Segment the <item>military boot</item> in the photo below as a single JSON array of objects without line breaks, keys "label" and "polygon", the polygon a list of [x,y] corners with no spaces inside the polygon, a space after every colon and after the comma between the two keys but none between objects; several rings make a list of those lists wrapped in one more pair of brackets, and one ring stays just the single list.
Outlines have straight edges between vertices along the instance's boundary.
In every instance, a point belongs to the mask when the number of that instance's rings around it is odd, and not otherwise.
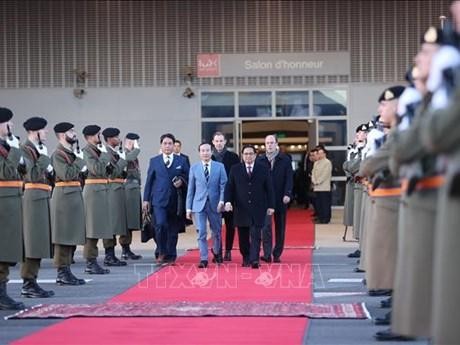
[{"label": "military boot", "polygon": [[50,290],[48,291],[41,288],[38,284],[36,280],[37,279],[24,279],[23,282],[23,286],[21,291],[21,295],[22,297],[31,298],[48,298],[54,296],[54,292]]},{"label": "military boot", "polygon": [[17,302],[10,297],[7,293],[6,282],[2,282],[1,284],[0,282],[0,310],[18,310],[25,309],[25,305],[21,302]]},{"label": "military boot", "polygon": [[107,274],[111,272],[109,271],[111,270],[102,268],[97,262],[96,259],[88,259],[87,262],[85,270],[85,273],[92,274]]},{"label": "military boot", "polygon": [[134,260],[138,260],[142,258],[142,256],[140,255],[138,255],[132,252],[130,248],[130,245],[122,245],[122,253],[121,258],[125,260],[129,259]]},{"label": "military boot", "polygon": [[107,266],[125,266],[128,264],[124,261],[122,261],[118,259],[115,255],[115,252],[114,247],[110,247],[112,248],[106,248],[105,251],[104,265]]},{"label": "military boot", "polygon": [[70,267],[61,267],[63,268],[58,268],[58,274],[56,279],[56,283],[59,285],[81,285],[85,284],[85,280],[76,278],[72,273],[70,269]]}]

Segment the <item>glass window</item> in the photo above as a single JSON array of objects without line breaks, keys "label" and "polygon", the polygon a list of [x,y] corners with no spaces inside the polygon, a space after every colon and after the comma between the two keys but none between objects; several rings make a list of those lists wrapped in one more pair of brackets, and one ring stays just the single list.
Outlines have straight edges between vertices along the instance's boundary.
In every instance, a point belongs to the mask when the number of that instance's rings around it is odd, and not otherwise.
[{"label": "glass window", "polygon": [[234,148],[235,144],[234,139],[234,122],[202,122],[202,129],[201,142],[207,142],[211,143],[212,139],[212,135],[216,132],[219,131],[223,133],[227,141],[227,148]]},{"label": "glass window", "polygon": [[309,96],[308,91],[276,91],[276,117],[290,117],[309,116]]},{"label": "glass window", "polygon": [[319,137],[319,143],[325,146],[346,146],[347,144],[346,128],[347,126],[346,120],[333,120],[329,121],[318,121],[319,131],[318,129]]},{"label": "glass window", "polygon": [[271,92],[239,92],[239,117],[272,117]]},{"label": "glass window", "polygon": [[332,181],[332,205],[335,206],[343,206],[345,201],[345,197],[346,181]]},{"label": "glass window", "polygon": [[345,174],[343,170],[343,164],[346,159],[346,154],[348,153],[344,150],[335,151],[329,150],[328,150],[327,157],[331,162],[333,167],[332,172],[332,176],[345,176]]},{"label": "glass window", "polygon": [[203,92],[201,95],[201,110],[203,118],[214,118],[229,117],[233,118],[235,115],[234,96],[234,92]]},{"label": "glass window", "polygon": [[313,92],[313,114],[317,116],[334,116],[347,115],[347,94],[345,90],[317,90]]}]

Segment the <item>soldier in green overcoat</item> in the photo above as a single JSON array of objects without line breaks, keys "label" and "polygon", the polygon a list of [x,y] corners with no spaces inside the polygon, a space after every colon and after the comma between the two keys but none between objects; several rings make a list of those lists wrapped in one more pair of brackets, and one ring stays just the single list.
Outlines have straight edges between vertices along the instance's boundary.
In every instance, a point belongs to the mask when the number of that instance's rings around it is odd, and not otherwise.
[{"label": "soldier in green overcoat", "polygon": [[132,242],[132,231],[139,230],[141,229],[141,216],[142,208],[141,185],[141,175],[139,166],[139,162],[137,157],[140,152],[138,140],[139,140],[139,135],[135,133],[128,133],[125,138],[124,148],[127,154],[135,153],[136,157],[134,160],[128,161],[127,169],[126,173],[127,173],[125,185],[126,210],[127,220],[127,226],[128,232],[126,236],[122,235],[119,239],[119,242],[122,247],[122,259],[128,259],[137,260],[143,257],[132,252],[130,246]]},{"label": "soldier in green overcoat", "polygon": [[104,265],[111,266],[125,266],[127,263],[118,259],[115,255],[116,235],[126,236],[128,231],[127,224],[127,218],[125,190],[124,185],[127,174],[126,173],[128,162],[137,158],[140,150],[135,150],[128,153],[124,152],[120,142],[119,136],[120,132],[118,128],[108,127],[102,132],[110,159],[113,168],[109,175],[108,185],[109,207],[109,222],[113,235],[112,239],[104,240],[105,256]]},{"label": "soldier in green overcoat", "polygon": [[71,271],[70,267],[72,263],[73,252],[76,245],[85,245],[85,214],[81,184],[81,177],[87,170],[86,164],[83,158],[83,153],[78,147],[73,151],[73,146],[77,141],[77,139],[73,124],[66,122],[62,122],[55,125],[54,130],[59,143],[51,158],[56,175],[56,180],[51,201],[51,217],[52,239],[54,246],[54,263],[57,268],[57,277],[56,282],[60,285],[80,285],[85,284],[85,280],[76,278]]},{"label": "soldier in green overcoat", "polygon": [[84,257],[86,260],[86,267],[85,272],[91,274],[108,274],[110,271],[101,267],[97,262],[98,250],[97,243],[99,239],[113,239],[113,233],[110,227],[109,219],[108,198],[108,176],[113,169],[107,149],[100,141],[100,127],[96,125],[88,125],[82,130],[87,144],[83,149],[83,155],[87,166],[88,172],[83,192],[86,219],[86,242],[84,248]]},{"label": "soldier in green overcoat", "polygon": [[52,257],[50,211],[50,207],[49,203],[54,173],[54,170],[51,164],[51,160],[48,156],[48,151],[44,143],[46,139],[47,131],[46,127],[47,121],[41,117],[32,117],[25,121],[23,125],[27,133],[27,139],[21,147],[22,153],[26,162],[27,170],[24,180],[23,213],[24,255],[24,261],[21,267],[21,276],[23,280],[23,287],[20,294],[25,297],[38,298],[44,298],[54,296],[54,291],[45,291],[38,285],[37,280],[41,259]]},{"label": "soldier in green overcoat", "polygon": [[7,285],[9,274],[9,267],[22,260],[23,256],[22,215],[22,191],[23,183],[17,168],[25,161],[19,148],[19,139],[10,132],[13,128],[12,118],[14,113],[9,109],[0,107],[0,225],[0,238],[9,240],[0,240],[0,310],[17,310],[26,308],[23,303],[14,301],[7,293]]}]

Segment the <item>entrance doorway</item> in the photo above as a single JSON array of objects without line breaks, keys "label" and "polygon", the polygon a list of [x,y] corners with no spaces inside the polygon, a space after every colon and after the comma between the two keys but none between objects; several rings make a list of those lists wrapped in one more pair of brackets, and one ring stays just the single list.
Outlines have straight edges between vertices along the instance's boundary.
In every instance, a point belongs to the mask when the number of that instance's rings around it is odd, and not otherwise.
[{"label": "entrance doorway", "polygon": [[305,153],[316,146],[316,121],[312,119],[306,120],[244,120],[237,122],[236,133],[238,152],[241,152],[241,148],[246,144],[250,144],[255,146],[259,153],[265,153],[265,147],[264,143],[266,135],[276,134],[281,151],[291,156],[293,166],[293,170],[297,169],[298,165],[304,162]]}]

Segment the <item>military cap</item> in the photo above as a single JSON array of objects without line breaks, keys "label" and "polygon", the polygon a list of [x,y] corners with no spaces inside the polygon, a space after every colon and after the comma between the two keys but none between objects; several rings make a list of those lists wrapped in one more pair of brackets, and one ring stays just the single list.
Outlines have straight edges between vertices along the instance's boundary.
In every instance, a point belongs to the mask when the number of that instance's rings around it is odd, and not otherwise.
[{"label": "military cap", "polygon": [[108,127],[102,131],[102,136],[103,134],[104,138],[109,138],[118,136],[120,133],[119,129],[111,127]]},{"label": "military cap", "polygon": [[421,44],[426,43],[437,44],[441,45],[444,43],[443,34],[442,30],[434,27],[429,27],[425,33],[423,35],[421,39]]},{"label": "military cap", "polygon": [[13,116],[13,114],[11,110],[7,108],[0,107],[0,123],[4,123],[9,121]]},{"label": "military cap", "polygon": [[386,89],[383,92],[380,96],[378,100],[378,102],[384,101],[388,101],[392,100],[397,99],[400,97],[403,92],[405,88],[404,86],[398,86],[393,86]]},{"label": "military cap", "polygon": [[367,132],[369,129],[369,127],[367,123],[366,124],[362,124],[357,127],[356,132],[357,133],[361,131]]},{"label": "military cap", "polygon": [[73,128],[74,128],[74,125],[72,123],[66,122],[62,122],[55,125],[54,128],[55,133],[64,133]]},{"label": "military cap", "polygon": [[134,133],[127,133],[126,136],[127,139],[134,140],[138,140],[140,138],[138,134]]},{"label": "military cap", "polygon": [[42,129],[46,127],[47,123],[47,120],[41,117],[31,117],[23,123],[23,127],[24,127],[26,131],[37,131]]},{"label": "military cap", "polygon": [[82,133],[83,135],[88,136],[96,135],[101,129],[99,126],[95,125],[89,125],[85,127],[84,126]]}]

